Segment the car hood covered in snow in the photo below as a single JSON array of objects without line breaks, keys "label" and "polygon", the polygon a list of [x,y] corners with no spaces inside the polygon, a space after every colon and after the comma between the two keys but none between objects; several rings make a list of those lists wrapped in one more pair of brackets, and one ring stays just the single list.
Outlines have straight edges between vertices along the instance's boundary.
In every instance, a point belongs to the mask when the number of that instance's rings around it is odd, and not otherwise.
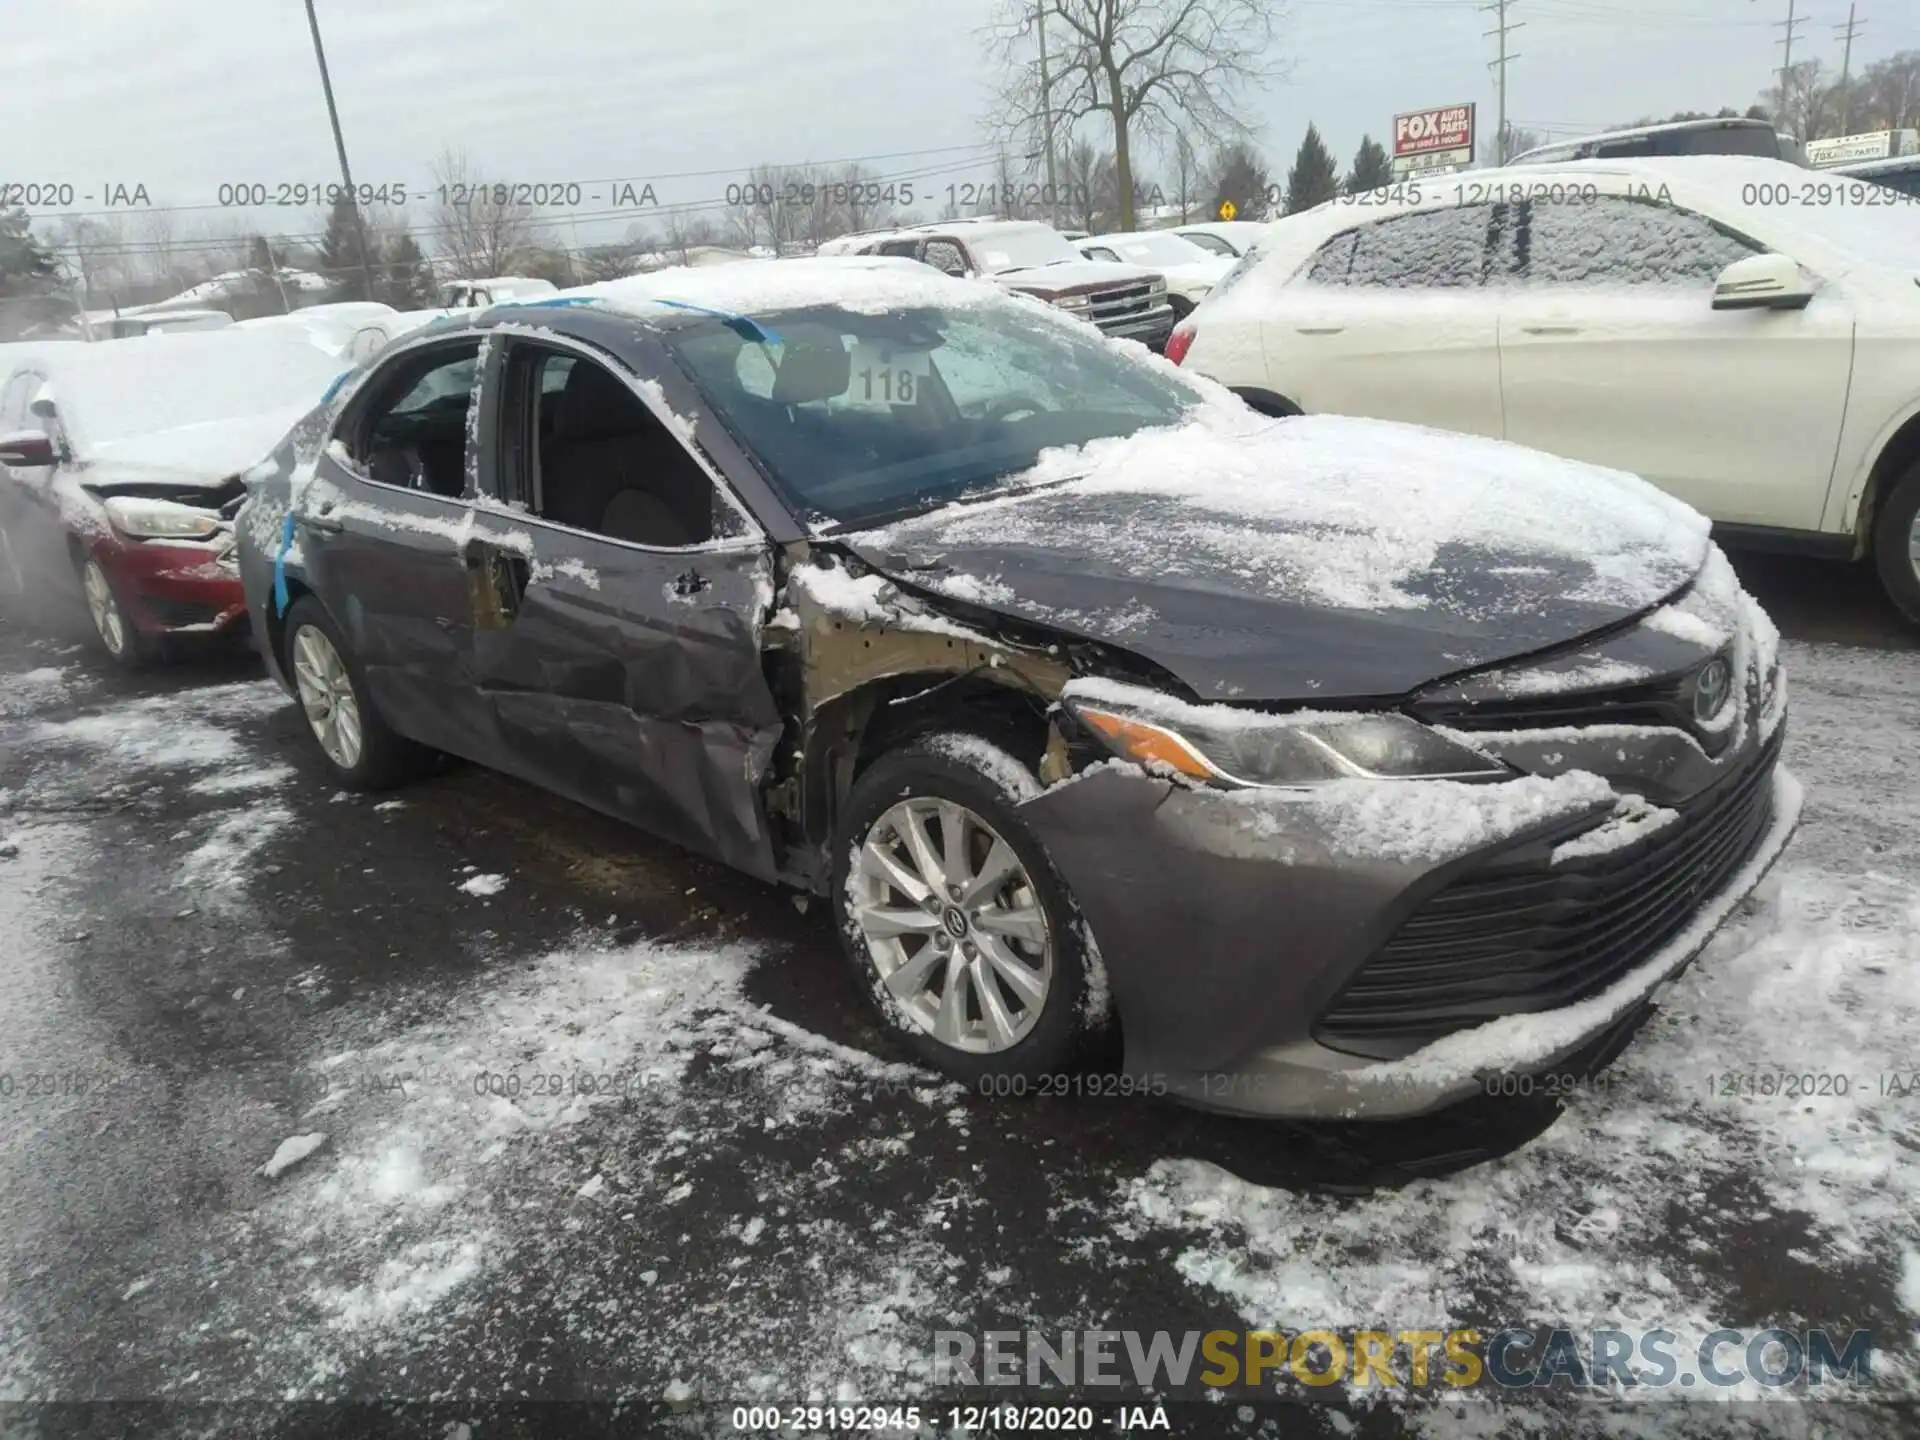
[{"label": "car hood covered in snow", "polygon": [[1061,292],[1101,286],[1132,285],[1157,278],[1159,271],[1146,267],[1122,262],[1084,260],[1062,262],[990,272],[988,278],[1005,287],[1050,292]]},{"label": "car hood covered in snow", "polygon": [[89,463],[88,483],[112,484],[117,481],[158,481],[214,487],[265,459],[295,425],[313,409],[315,399],[266,412],[148,432],[92,445],[85,456]]},{"label": "car hood covered in snow", "polygon": [[861,559],[900,583],[1126,648],[1161,665],[1204,699],[1303,702],[1400,696],[1445,676],[1564,644],[1655,606],[1692,581],[1709,554],[1708,521],[1632,475],[1568,462],[1517,446],[1397,424],[1337,417],[1268,419],[1219,401],[1199,408],[1186,425],[1045,453],[1012,494],[943,510],[845,538]]}]

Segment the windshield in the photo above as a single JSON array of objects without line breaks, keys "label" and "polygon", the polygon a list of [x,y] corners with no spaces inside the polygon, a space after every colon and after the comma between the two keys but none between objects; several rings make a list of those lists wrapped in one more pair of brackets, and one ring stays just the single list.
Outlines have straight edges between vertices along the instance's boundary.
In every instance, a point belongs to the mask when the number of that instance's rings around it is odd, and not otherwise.
[{"label": "windshield", "polygon": [[981,267],[990,273],[1019,268],[1037,267],[1064,262],[1077,262],[1084,258],[1063,235],[1044,227],[991,233],[970,242],[970,247]]},{"label": "windshield", "polygon": [[1206,260],[1207,256],[1188,240],[1174,234],[1157,234],[1110,237],[1098,242],[1115,250],[1126,260],[1149,265],[1181,265]]},{"label": "windshield", "polygon": [[822,306],[755,317],[753,325],[717,320],[696,323],[668,337],[676,356],[731,431],[758,456],[790,508],[816,529],[853,528],[926,512],[949,502],[1011,488],[1044,450],[1176,423],[1201,397],[1179,380],[1110,346],[1092,329],[1012,302],[954,310],[918,308],[864,316]]}]

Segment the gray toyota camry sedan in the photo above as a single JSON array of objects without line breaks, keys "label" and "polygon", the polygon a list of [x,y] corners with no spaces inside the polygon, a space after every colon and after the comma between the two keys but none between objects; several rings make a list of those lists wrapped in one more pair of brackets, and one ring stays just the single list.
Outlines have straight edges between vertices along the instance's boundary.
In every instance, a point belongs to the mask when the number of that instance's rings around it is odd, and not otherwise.
[{"label": "gray toyota camry sedan", "polygon": [[390,787],[444,751],[519,776],[761,877],[829,898],[854,978],[903,1045],[961,1081],[1018,1090],[1118,1051],[1121,1086],[1246,1115],[1387,1116],[1430,1111],[1509,1073],[1535,1075],[1603,1063],[1783,849],[1799,814],[1799,788],[1778,764],[1786,702],[1773,627],[1733,577],[1699,515],[1634,478],[1491,441],[1332,416],[1268,420],[1216,387],[1055,311],[901,261],[812,259],[669,271],[436,323],[353,375],[256,471],[238,529],[253,632],[343,786]]}]

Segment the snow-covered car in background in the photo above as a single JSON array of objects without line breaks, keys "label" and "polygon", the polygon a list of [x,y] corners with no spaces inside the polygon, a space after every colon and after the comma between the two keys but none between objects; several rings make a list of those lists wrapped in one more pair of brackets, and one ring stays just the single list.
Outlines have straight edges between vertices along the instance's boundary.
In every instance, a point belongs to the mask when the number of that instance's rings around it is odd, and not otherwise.
[{"label": "snow-covered car in background", "polygon": [[1779,854],[1798,815],[1798,787],[1777,767],[1786,703],[1773,626],[1737,583],[1700,515],[1634,478],[1491,441],[1337,417],[1274,424],[1226,393],[1045,308],[892,260],[810,259],[657,274],[576,291],[533,331],[499,308],[397,342],[263,465],[239,524],[241,567],[263,657],[299,703],[336,780],[357,790],[396,784],[441,749],[519,776],[747,871],[827,899],[856,981],[899,1040],[958,1080],[1058,1076],[1117,1023],[1132,1088],[1250,1115],[1419,1113],[1481,1089],[1488,1071],[1570,1071],[1606,1057]]},{"label": "snow-covered car in background", "polygon": [[1837,166],[1825,173],[1871,182],[1913,199],[1916,203],[1920,203],[1920,154],[1907,155]]},{"label": "snow-covered car in background", "polygon": [[130,667],[157,657],[170,639],[226,635],[244,624],[243,598],[233,555],[232,520],[246,494],[241,474],[272,451],[298,419],[317,405],[343,367],[296,337],[229,331],[165,336],[134,342],[40,347],[11,366],[0,388],[0,580],[23,586],[78,590],[108,656]]},{"label": "snow-covered car in background", "polygon": [[1860,203],[1872,187],[1767,159],[1704,157],[1626,162],[1588,161],[1406,184],[1274,222],[1255,263],[1217,286],[1207,305],[1175,332],[1168,354],[1275,414],[1326,412],[1397,419],[1497,437],[1639,474],[1707,514],[1729,541],[1874,560],[1886,591],[1909,618],[1920,619],[1920,203]]},{"label": "snow-covered car in background", "polygon": [[1590,159],[1629,160],[1701,156],[1741,156],[1771,159],[1806,168],[1805,150],[1793,135],[1776,131],[1771,121],[1742,117],[1711,117],[1633,127],[1549,143],[1523,152],[1506,163],[1515,166],[1530,166]]},{"label": "snow-covered car in background", "polygon": [[393,341],[439,320],[462,313],[458,310],[441,308],[398,312],[364,323],[356,328],[346,349],[345,356],[354,365],[364,365]]},{"label": "snow-covered car in background", "polygon": [[1104,233],[1078,242],[1078,250],[1089,259],[1129,263],[1152,268],[1165,278],[1168,300],[1177,321],[1193,310],[1235,263],[1232,259],[1212,254],[1171,231],[1155,231]]},{"label": "snow-covered car in background", "polygon": [[226,311],[204,309],[179,309],[167,311],[149,311],[132,314],[109,314],[86,317],[85,328],[87,338],[96,341],[136,338],[153,335],[190,333],[225,329],[235,325],[234,317]]},{"label": "snow-covered car in background", "polygon": [[1242,258],[1266,230],[1266,222],[1236,220],[1182,224],[1169,227],[1171,232],[1212,253],[1231,259]]},{"label": "snow-covered car in background", "polygon": [[861,255],[914,259],[954,278],[983,278],[1007,290],[1036,298],[1092,323],[1109,337],[1134,339],[1158,349],[1176,322],[1163,275],[1143,266],[1085,259],[1063,235],[1041,222],[976,219],[843,236],[819,246],[822,257]]},{"label": "snow-covered car in background", "polygon": [[557,293],[558,287],[551,281],[528,277],[502,276],[449,282],[442,290],[441,305],[445,308],[479,308],[510,301],[542,298]]},{"label": "snow-covered car in background", "polygon": [[240,322],[239,328],[248,331],[270,331],[300,336],[333,358],[344,361],[349,357],[356,335],[367,326],[388,323],[400,314],[392,306],[381,302],[356,301],[317,305],[283,314],[264,316]]}]

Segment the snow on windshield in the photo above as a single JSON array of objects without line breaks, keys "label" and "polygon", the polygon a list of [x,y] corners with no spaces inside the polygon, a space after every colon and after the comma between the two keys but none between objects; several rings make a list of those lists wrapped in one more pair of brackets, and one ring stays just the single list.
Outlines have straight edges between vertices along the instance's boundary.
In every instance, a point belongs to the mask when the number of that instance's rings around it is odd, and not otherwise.
[{"label": "snow on windshield", "polygon": [[1033,228],[990,233],[977,237],[971,247],[977,259],[990,272],[1049,265],[1061,262],[1079,262],[1085,259],[1059,232],[1037,225]]},{"label": "snow on windshield", "polygon": [[238,333],[226,331],[130,339],[62,347],[52,365],[63,420],[90,448],[160,431],[253,416],[276,415],[313,407],[344,366],[296,334]]},{"label": "snow on windshield", "polygon": [[[1216,395],[1179,425],[1045,451],[1031,470],[1009,482],[1018,492],[983,503],[954,506],[875,534],[876,542],[934,548],[975,544],[1095,553],[1145,574],[1231,571],[1237,582],[1272,598],[1363,610],[1421,608],[1483,568],[1488,554],[1520,552],[1565,560],[1572,601],[1639,608],[1671,594],[1695,575],[1708,556],[1707,519],[1633,475],[1567,461],[1503,442],[1349,417],[1317,416],[1271,421]],[[1086,504],[1107,496],[1122,504]]]}]

